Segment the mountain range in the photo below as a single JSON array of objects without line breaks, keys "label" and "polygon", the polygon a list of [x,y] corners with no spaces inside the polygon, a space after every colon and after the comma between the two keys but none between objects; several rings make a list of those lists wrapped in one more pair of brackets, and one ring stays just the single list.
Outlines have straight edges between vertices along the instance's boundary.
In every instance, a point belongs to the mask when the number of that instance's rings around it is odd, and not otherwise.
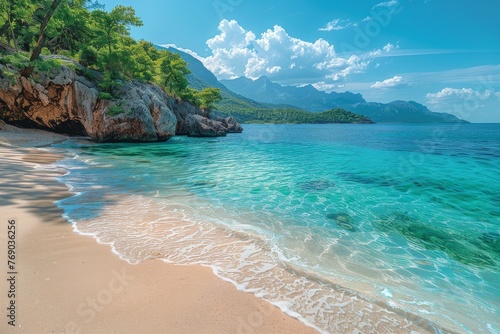
[{"label": "mountain range", "polygon": [[378,123],[442,123],[467,122],[451,114],[433,112],[423,105],[413,101],[394,101],[389,103],[367,102],[360,93],[344,92],[334,92],[328,93],[318,90],[310,85],[300,87],[290,86],[283,86],[264,77],[254,80],[244,77],[231,80],[218,80],[213,73],[206,68],[201,61],[189,54],[169,46],[168,50],[179,54],[187,64],[191,72],[187,77],[191,88],[202,89],[206,87],[215,87],[221,90],[222,101],[216,106],[220,113],[234,116],[241,122],[251,121],[257,112],[262,115],[266,110],[273,111],[291,112],[298,113],[297,109],[312,112],[322,112],[333,109],[340,108],[366,117]]}]

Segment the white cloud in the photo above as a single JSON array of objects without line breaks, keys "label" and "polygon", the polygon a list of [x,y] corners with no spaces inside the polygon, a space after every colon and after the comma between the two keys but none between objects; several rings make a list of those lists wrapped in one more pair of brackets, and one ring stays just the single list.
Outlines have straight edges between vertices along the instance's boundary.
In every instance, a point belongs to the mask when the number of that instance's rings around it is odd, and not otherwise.
[{"label": "white cloud", "polygon": [[279,66],[274,66],[271,68],[268,67],[266,70],[267,72],[271,74],[276,73],[278,73],[282,68]]},{"label": "white cloud", "polygon": [[471,100],[480,101],[484,101],[489,99],[495,95],[498,96],[499,93],[493,94],[492,90],[486,90],[482,92],[474,90],[471,88],[465,88],[457,89],[447,87],[436,93],[430,93],[426,94],[429,103],[434,104],[446,103],[464,101],[473,101]]},{"label": "white cloud", "polygon": [[402,76],[395,76],[392,78],[390,78],[383,81],[377,81],[375,84],[371,85],[371,88],[381,89],[382,88],[392,88],[404,85],[406,85]]},{"label": "white cloud", "polygon": [[334,20],[327,23],[325,27],[318,29],[321,31],[333,31],[342,30],[347,28],[353,25],[349,20],[334,19]]},{"label": "white cloud", "polygon": [[390,0],[392,1],[382,2],[374,6],[373,5],[373,9],[383,7],[392,7],[398,5],[398,1],[396,0]]},{"label": "white cloud", "polygon": [[390,52],[396,49],[399,49],[399,45],[395,46],[393,44],[389,43],[383,47],[383,50],[386,52]]},{"label": "white cloud", "polygon": [[202,59],[203,64],[220,79],[229,79],[242,76],[255,79],[264,75],[268,76],[274,81],[295,85],[320,83],[333,84],[355,73],[363,72],[371,62],[383,50],[376,50],[362,54],[340,56],[336,53],[334,45],[321,38],[313,42],[303,40],[290,36],[282,27],[277,25],[258,36],[252,32],[246,30],[235,21],[222,20],[219,26],[219,34],[207,41],[211,55]]}]

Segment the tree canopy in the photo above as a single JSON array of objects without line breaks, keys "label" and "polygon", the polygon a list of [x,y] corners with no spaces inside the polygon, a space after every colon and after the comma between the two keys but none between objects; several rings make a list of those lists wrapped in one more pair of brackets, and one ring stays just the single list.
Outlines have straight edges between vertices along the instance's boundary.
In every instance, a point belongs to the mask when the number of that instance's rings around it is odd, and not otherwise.
[{"label": "tree canopy", "polygon": [[106,12],[104,5],[95,0],[0,0],[0,43],[24,54],[31,60],[21,72],[24,76],[29,76],[33,70],[33,62],[38,61],[40,54],[59,54],[76,59],[84,66],[103,72],[99,86],[105,97],[112,98],[116,87],[121,85],[124,80],[136,80],[155,83],[162,87],[168,94],[184,99],[209,111],[220,98],[220,92],[214,88],[200,92],[188,87],[186,75],[190,73],[187,63],[177,54],[166,50],[158,50],[153,44],[143,40],[137,41],[130,37],[130,27],[142,27],[142,22],[132,7],[119,5]]}]

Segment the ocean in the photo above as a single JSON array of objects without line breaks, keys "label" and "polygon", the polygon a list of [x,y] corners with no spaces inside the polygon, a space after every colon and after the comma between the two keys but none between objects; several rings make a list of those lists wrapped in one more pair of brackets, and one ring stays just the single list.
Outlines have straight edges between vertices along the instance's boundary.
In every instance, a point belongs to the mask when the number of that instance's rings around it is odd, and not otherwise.
[{"label": "ocean", "polygon": [[175,137],[164,143],[140,144],[97,144],[76,138],[54,145],[52,149],[67,156],[55,165],[68,171],[59,180],[69,186],[72,196],[57,202],[77,233],[94,236],[98,242],[110,245],[113,252],[133,264],[154,257],[173,264],[199,264],[211,267],[216,275],[266,300],[324,333],[448,333],[500,333],[500,124],[383,125],[330,125],[245,125],[243,133],[220,138]]}]

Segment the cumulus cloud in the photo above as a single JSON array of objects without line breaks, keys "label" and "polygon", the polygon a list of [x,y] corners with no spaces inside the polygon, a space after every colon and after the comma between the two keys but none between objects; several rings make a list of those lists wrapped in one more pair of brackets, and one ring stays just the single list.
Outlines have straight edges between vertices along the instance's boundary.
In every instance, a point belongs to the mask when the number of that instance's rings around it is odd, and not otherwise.
[{"label": "cumulus cloud", "polygon": [[373,88],[377,89],[386,88],[394,88],[400,86],[405,85],[405,83],[403,77],[399,76],[393,76],[395,77],[391,78],[381,81],[378,81],[370,87]]},{"label": "cumulus cloud", "polygon": [[219,34],[208,40],[207,45],[211,54],[207,57],[202,59],[203,64],[220,79],[230,79],[242,76],[255,79],[265,75],[278,82],[295,85],[320,83],[325,82],[324,87],[337,86],[338,82],[353,74],[365,71],[373,59],[392,47],[386,46],[384,50],[375,50],[362,54],[342,56],[337,54],[334,45],[321,38],[313,42],[303,40],[290,36],[283,27],[276,25],[262,33],[258,36],[252,32],[246,30],[234,20],[222,20],[219,25]]},{"label": "cumulus cloud", "polygon": [[398,1],[396,0],[390,0],[392,1],[383,2],[376,4],[378,5],[373,6],[373,9],[377,8],[386,7],[392,7],[397,5],[398,3]]},{"label": "cumulus cloud", "polygon": [[333,31],[342,30],[347,28],[353,25],[349,20],[334,19],[334,20],[327,23],[325,27],[318,29],[321,31],[328,31],[326,32]]},{"label": "cumulus cloud", "polygon": [[223,78],[233,78],[241,76],[239,69],[244,68],[252,58],[252,66],[265,67],[265,64],[259,63],[255,56],[255,52],[249,47],[255,40],[255,35],[251,32],[245,30],[235,21],[222,20],[218,27],[220,34],[206,41],[207,46],[212,50],[212,56],[203,59],[204,65],[218,77]]},{"label": "cumulus cloud", "polygon": [[494,96],[494,95],[498,96],[498,93],[494,94],[491,90],[486,90],[483,92],[477,91],[470,88],[465,88],[457,89],[447,87],[436,93],[430,93],[426,94],[429,103],[438,104],[438,103],[459,101],[462,100],[473,100],[482,101],[487,100]]}]

